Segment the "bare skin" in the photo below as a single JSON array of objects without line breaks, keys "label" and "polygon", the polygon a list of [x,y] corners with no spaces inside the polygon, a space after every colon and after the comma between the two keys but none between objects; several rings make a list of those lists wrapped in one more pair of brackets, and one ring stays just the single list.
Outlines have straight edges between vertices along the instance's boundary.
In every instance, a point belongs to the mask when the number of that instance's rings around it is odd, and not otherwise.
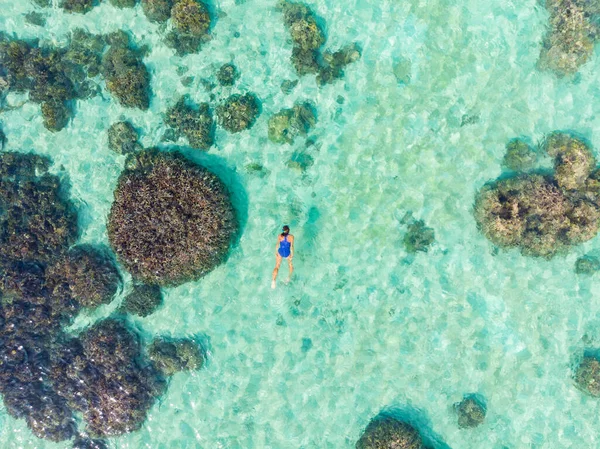
[{"label": "bare skin", "polygon": [[[280,242],[285,238],[280,234],[278,237],[275,254],[276,258],[276,265],[273,271],[272,280],[272,288],[276,288],[275,287],[276,280],[278,273],[283,257],[279,253]],[[293,270],[293,265],[292,261],[294,254],[294,236],[288,233],[287,239],[290,243],[290,255],[286,259],[288,260],[289,274],[286,282],[290,281]]]}]

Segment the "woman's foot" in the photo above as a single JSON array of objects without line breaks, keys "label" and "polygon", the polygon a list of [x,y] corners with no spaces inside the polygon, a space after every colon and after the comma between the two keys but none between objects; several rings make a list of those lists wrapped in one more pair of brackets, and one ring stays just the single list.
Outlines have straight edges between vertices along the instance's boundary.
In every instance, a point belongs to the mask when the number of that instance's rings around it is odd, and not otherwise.
[{"label": "woman's foot", "polygon": [[276,281],[274,280],[272,280],[271,287],[273,289],[277,288],[276,287]]}]

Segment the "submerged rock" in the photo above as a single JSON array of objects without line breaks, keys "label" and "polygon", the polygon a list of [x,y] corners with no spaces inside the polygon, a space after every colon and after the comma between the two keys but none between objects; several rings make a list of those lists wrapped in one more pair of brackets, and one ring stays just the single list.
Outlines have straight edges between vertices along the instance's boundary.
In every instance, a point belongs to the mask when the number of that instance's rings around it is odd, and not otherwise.
[{"label": "submerged rock", "polygon": [[561,188],[569,190],[573,190],[582,187],[592,172],[596,164],[596,160],[592,153],[591,148],[582,140],[565,133],[555,132],[546,137],[544,145],[546,151],[554,160],[554,177]]},{"label": "submerged rock", "polygon": [[320,68],[317,77],[317,82],[322,85],[331,83],[338,79],[342,78],[344,74],[343,69],[348,65],[360,59],[360,50],[356,44],[350,44],[335,52],[326,51],[323,55],[323,63]]},{"label": "submerged rock", "polygon": [[46,23],[46,16],[43,14],[39,12],[35,11],[32,11],[26,14],[25,15],[25,19],[27,23],[37,26],[44,26]]},{"label": "submerged rock", "polygon": [[122,322],[114,319],[106,319],[95,324],[81,334],[78,338],[65,341],[61,348],[52,354],[51,376],[54,387],[68,402],[71,407],[81,413],[88,426],[88,431],[95,436],[115,436],[138,430],[146,418],[147,412],[164,389],[164,385],[158,372],[151,368],[146,368],[137,361],[141,359],[141,350],[137,336]]},{"label": "submerged rock", "polygon": [[41,111],[43,118],[43,123],[46,129],[55,132],[62,130],[67,125],[70,118],[70,112],[65,103],[61,101],[55,101],[46,101],[41,104]]}]

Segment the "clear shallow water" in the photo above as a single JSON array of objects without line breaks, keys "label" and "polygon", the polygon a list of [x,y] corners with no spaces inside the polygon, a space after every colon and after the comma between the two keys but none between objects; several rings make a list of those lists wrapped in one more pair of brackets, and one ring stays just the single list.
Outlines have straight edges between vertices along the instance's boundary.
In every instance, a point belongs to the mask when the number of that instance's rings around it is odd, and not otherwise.
[{"label": "clear shallow water", "polygon": [[[82,26],[95,33],[125,28],[153,49],[145,61],[151,71],[154,97],[149,112],[121,108],[106,95],[78,103],[76,119],[59,134],[44,130],[38,105],[28,104],[0,115],[9,150],[30,150],[53,157],[55,170],[69,179],[72,197],[79,207],[83,242],[107,243],[105,225],[114,186],[125,159],[108,150],[105,130],[122,116],[143,130],[142,144],[157,145],[164,130],[160,114],[184,92],[201,102],[210,98],[199,82],[232,58],[242,74],[237,86],[216,93],[253,91],[261,99],[263,112],[253,129],[234,136],[218,128],[215,145],[207,154],[185,149],[191,157],[214,168],[232,188],[237,205],[248,210],[242,237],[227,262],[201,281],[166,290],[165,306],[149,318],[134,320],[146,338],[156,334],[201,335],[210,351],[207,366],[197,373],[175,375],[165,396],[152,409],[143,430],[110,441],[114,448],[351,448],[370,419],[386,406],[412,410],[441,441],[453,448],[597,448],[600,419],[598,401],[580,394],[570,379],[572,362],[586,346],[600,347],[600,292],[595,278],[576,277],[572,269],[577,256],[599,248],[598,237],[549,262],[527,258],[514,251],[497,253],[476,229],[471,210],[475,190],[498,175],[506,141],[521,134],[536,140],[554,129],[575,129],[600,149],[599,61],[596,54],[571,81],[535,70],[548,13],[534,1],[488,3],[476,1],[307,1],[327,24],[328,48],[356,41],[363,47],[362,59],[347,68],[344,80],[322,88],[306,76],[288,97],[279,90],[282,79],[296,79],[289,60],[292,45],[273,1],[213,2],[218,17],[210,41],[199,54],[179,59],[162,44],[160,28],[147,22],[140,8],[119,11],[106,4],[81,17],[50,9],[46,29],[24,24],[23,13],[33,9],[29,2],[0,0],[0,30],[64,42],[67,31]],[[271,114],[304,98],[314,100],[320,119],[312,135],[318,144],[307,150],[315,162],[304,174],[285,166],[295,150],[304,147],[300,138],[294,146],[278,146],[267,141],[267,120]],[[296,276],[292,285],[269,289],[276,232],[285,221],[296,236]],[[396,220],[409,210],[436,230],[436,243],[429,254],[407,255],[401,242],[405,231]],[[0,446],[8,448],[63,448],[33,437],[23,421],[12,420],[0,407]],[[458,430],[452,404],[473,391],[488,399],[486,423],[474,430]],[[128,277],[123,291],[111,305],[79,318],[74,327],[83,326],[112,311],[130,287]],[[394,63],[410,59],[410,83],[399,83],[393,73]],[[245,172],[244,166],[255,161],[270,171],[265,178]],[[177,68],[196,78],[190,87],[182,86]],[[480,118],[461,127],[464,115]]]}]

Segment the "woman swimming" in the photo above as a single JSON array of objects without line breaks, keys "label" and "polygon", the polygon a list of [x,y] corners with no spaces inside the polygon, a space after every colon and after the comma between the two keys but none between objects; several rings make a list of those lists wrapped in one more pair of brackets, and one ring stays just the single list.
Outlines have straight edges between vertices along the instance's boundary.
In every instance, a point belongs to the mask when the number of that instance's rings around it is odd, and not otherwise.
[{"label": "woman swimming", "polygon": [[276,265],[273,271],[271,288],[272,286],[273,290],[276,286],[276,280],[282,259],[286,258],[288,260],[289,274],[286,283],[290,281],[293,270],[293,266],[292,261],[294,253],[294,235],[289,234],[290,228],[286,224],[282,229],[283,232],[279,235],[276,247]]}]

